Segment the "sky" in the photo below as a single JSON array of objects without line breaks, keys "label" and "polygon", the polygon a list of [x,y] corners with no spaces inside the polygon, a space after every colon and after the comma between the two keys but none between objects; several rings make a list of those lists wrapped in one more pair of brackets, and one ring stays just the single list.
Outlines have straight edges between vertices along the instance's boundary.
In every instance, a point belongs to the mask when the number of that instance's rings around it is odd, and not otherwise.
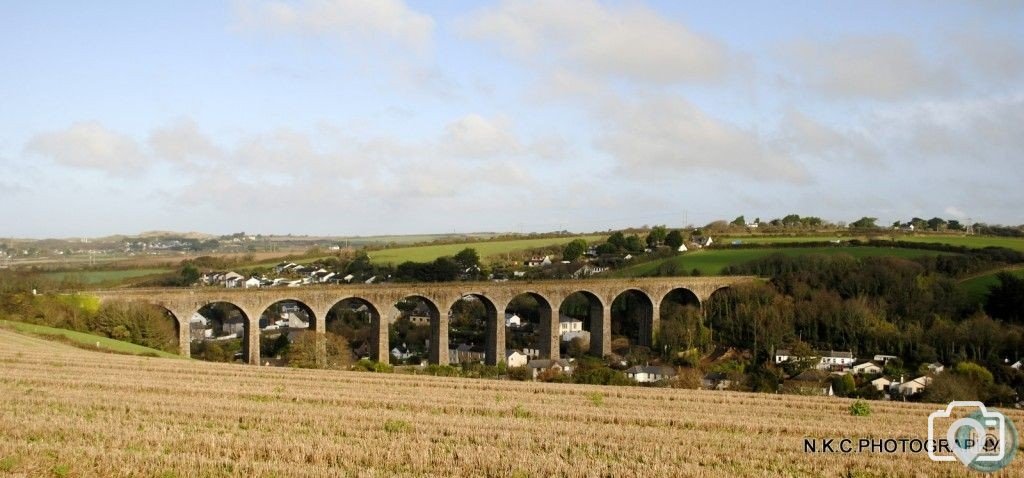
[{"label": "sky", "polygon": [[552,1],[268,0],[146,2],[142,1],[41,1],[0,3],[0,237],[81,237],[157,230],[331,235],[355,235],[506,231],[591,231],[630,226],[699,224],[742,216],[766,220],[792,213],[848,222],[870,215],[885,224],[918,216],[1008,224],[1024,224],[1024,1],[890,1],[682,2],[567,0]]}]

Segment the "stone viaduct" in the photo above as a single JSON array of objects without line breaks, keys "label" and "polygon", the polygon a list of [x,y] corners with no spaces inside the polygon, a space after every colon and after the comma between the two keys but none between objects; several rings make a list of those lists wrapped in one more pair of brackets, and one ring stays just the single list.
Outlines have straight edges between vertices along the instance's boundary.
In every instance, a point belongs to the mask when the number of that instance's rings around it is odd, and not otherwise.
[{"label": "stone viaduct", "polygon": [[402,283],[313,286],[294,288],[257,288],[245,289],[209,287],[181,288],[121,289],[87,292],[104,300],[141,301],[161,306],[172,314],[177,323],[180,355],[190,356],[190,317],[204,306],[219,302],[229,303],[241,310],[246,320],[247,361],[252,364],[260,364],[259,319],[268,308],[280,301],[295,301],[313,313],[311,328],[316,333],[325,334],[327,313],[342,300],[358,300],[369,307],[376,333],[372,333],[371,358],[387,363],[390,356],[388,334],[390,321],[397,312],[393,305],[404,299],[418,298],[429,306],[431,319],[430,363],[448,364],[448,312],[456,302],[467,296],[473,296],[483,303],[487,311],[486,363],[493,365],[505,360],[505,339],[504,312],[508,304],[518,295],[529,294],[539,302],[541,340],[540,353],[543,358],[559,359],[559,307],[567,297],[578,292],[590,301],[591,354],[603,357],[611,352],[611,304],[619,296],[632,290],[643,298],[645,319],[640,334],[643,345],[654,344],[659,330],[660,305],[671,292],[680,291],[700,306],[717,291],[738,283],[755,280],[745,276],[718,276],[714,277],[687,277],[490,282]]}]

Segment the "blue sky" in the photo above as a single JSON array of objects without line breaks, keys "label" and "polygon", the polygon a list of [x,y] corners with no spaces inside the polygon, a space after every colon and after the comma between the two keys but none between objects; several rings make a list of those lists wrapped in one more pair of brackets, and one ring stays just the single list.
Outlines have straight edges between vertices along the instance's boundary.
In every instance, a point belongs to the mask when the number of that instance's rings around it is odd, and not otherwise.
[{"label": "blue sky", "polygon": [[468,231],[596,230],[642,224],[700,224],[741,214],[768,219],[792,212],[848,222],[868,214],[886,221],[929,216],[1023,224],[1024,132],[1024,4],[1012,1],[882,2],[603,2],[587,0],[503,2],[420,2],[393,0],[302,0],[298,1],[25,2],[0,5],[0,146],[2,236],[85,236],[158,230],[355,235]]}]

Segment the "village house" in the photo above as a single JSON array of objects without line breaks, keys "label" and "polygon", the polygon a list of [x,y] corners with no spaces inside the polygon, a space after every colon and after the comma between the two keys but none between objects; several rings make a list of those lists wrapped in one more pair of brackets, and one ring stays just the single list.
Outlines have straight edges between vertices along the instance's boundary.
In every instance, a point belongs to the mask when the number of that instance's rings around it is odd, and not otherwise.
[{"label": "village house", "polygon": [[932,383],[932,378],[927,376],[922,376],[904,383],[898,383],[898,392],[904,396],[914,395],[921,392]]},{"label": "village house", "polygon": [[627,377],[638,383],[651,383],[671,378],[675,376],[675,371],[672,367],[658,366],[644,366],[636,365],[626,370]]},{"label": "village house", "polygon": [[936,362],[928,365],[927,367],[930,374],[936,374],[940,373],[944,371],[944,365],[938,362]]},{"label": "village house", "polygon": [[881,362],[884,366],[884,364],[888,363],[888,361],[897,359],[898,357],[897,356],[889,355],[884,355],[880,354],[874,356],[873,359],[874,362]]},{"label": "village house", "polygon": [[875,389],[879,391],[884,391],[889,388],[892,383],[892,381],[885,377],[880,377],[870,382]]},{"label": "village house", "polygon": [[818,369],[825,370],[842,371],[854,363],[856,359],[853,356],[851,352],[845,351],[829,351],[819,356],[821,356],[819,364],[817,366]]},{"label": "village house", "polygon": [[535,359],[529,361],[527,364],[528,369],[530,369],[532,377],[535,381],[539,374],[545,371],[556,371],[563,374],[571,374],[572,370],[572,365],[568,360],[562,359],[557,360],[543,359]]},{"label": "village house", "polygon": [[543,257],[533,257],[525,261],[524,264],[528,267],[540,267],[549,266],[552,264],[550,256],[546,255]]},{"label": "village house", "polygon": [[710,390],[725,390],[731,387],[732,381],[728,379],[726,374],[721,372],[712,372],[705,375],[702,379],[702,388]]},{"label": "village house", "polygon": [[485,358],[485,352],[469,344],[461,344],[454,348],[449,349],[449,364],[475,363],[483,362]]},{"label": "village house", "polygon": [[789,361],[791,358],[790,351],[787,349],[778,349],[775,354],[774,359],[776,365]]},{"label": "village house", "polygon": [[792,379],[785,381],[782,385],[781,389],[784,393],[804,395],[834,396],[829,373],[823,370],[815,369],[811,369],[803,372]]},{"label": "village house", "polygon": [[584,323],[579,319],[578,319],[564,315],[559,315],[559,335],[563,337],[562,340],[565,341],[564,335],[568,333],[574,333],[583,331],[582,325]]},{"label": "village house", "polygon": [[880,374],[882,371],[882,367],[871,361],[868,361],[853,365],[850,370],[853,374],[860,375],[865,374],[869,375],[876,374]]},{"label": "village house", "polygon": [[526,354],[516,350],[507,350],[506,353],[506,363],[508,367],[523,367],[527,365],[529,358]]},{"label": "village house", "polygon": [[248,279],[243,283],[244,288],[257,288],[262,286],[262,281],[258,278],[252,277]]},{"label": "village house", "polygon": [[517,314],[511,313],[505,313],[505,323],[506,327],[519,328],[522,324],[522,320]]}]

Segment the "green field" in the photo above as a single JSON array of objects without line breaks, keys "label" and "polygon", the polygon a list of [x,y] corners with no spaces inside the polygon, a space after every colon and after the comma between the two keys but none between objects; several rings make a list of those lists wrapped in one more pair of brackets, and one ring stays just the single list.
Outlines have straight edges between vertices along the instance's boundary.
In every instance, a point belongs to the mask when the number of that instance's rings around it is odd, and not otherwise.
[{"label": "green field", "polygon": [[998,247],[1002,247],[1019,251],[1024,251],[1024,238],[1020,238],[989,236],[907,236],[906,237],[896,236],[897,240],[926,243],[939,243],[976,248],[980,248],[992,246]]},{"label": "green field", "polygon": [[123,281],[127,279],[171,272],[171,269],[157,268],[152,269],[103,270],[57,272],[47,273],[43,276],[56,281],[72,280],[87,284],[113,283]]},{"label": "green field", "polygon": [[669,260],[676,263],[677,270],[691,271],[696,268],[704,275],[719,275],[726,266],[741,264],[777,253],[789,256],[796,256],[808,254],[846,254],[857,258],[873,256],[891,256],[909,258],[939,254],[934,251],[911,249],[872,247],[837,247],[830,247],[754,248],[750,249],[713,249],[688,252],[675,257],[643,263],[621,269],[612,275],[622,277],[639,277],[655,274],[661,265]]},{"label": "green field", "polygon": [[501,241],[488,241],[453,244],[431,245],[386,249],[368,252],[369,256],[374,263],[382,264],[386,263],[399,264],[406,261],[421,262],[428,262],[443,256],[451,256],[468,247],[476,250],[484,262],[495,259],[504,254],[508,254],[530,249],[565,244],[580,237],[590,243],[604,240],[607,236],[578,236],[574,237],[544,238]]},{"label": "green field", "polygon": [[[994,271],[983,275],[970,278],[960,283],[972,302],[979,302],[983,301],[990,287],[998,284],[997,274],[1003,271]],[[1009,271],[1015,276],[1024,278],[1024,267],[1015,269]]]},{"label": "green field", "polygon": [[75,331],[19,322],[0,320],[0,327],[14,330],[23,333],[47,337],[57,337],[83,347],[95,350],[134,355],[150,355],[168,358],[182,358],[178,355],[142,346],[105,337]]},{"label": "green field", "polygon": [[976,248],[980,248],[992,246],[1024,251],[1024,238],[999,237],[995,236],[933,235],[908,235],[900,233],[891,235],[831,235],[823,234],[803,236],[769,235],[751,235],[723,236],[715,241],[721,244],[727,244],[735,240],[751,244],[780,243],[823,242],[838,239],[845,241],[853,239],[865,240],[870,239],[889,240],[894,238],[898,241],[903,241],[921,243],[938,243]]}]

